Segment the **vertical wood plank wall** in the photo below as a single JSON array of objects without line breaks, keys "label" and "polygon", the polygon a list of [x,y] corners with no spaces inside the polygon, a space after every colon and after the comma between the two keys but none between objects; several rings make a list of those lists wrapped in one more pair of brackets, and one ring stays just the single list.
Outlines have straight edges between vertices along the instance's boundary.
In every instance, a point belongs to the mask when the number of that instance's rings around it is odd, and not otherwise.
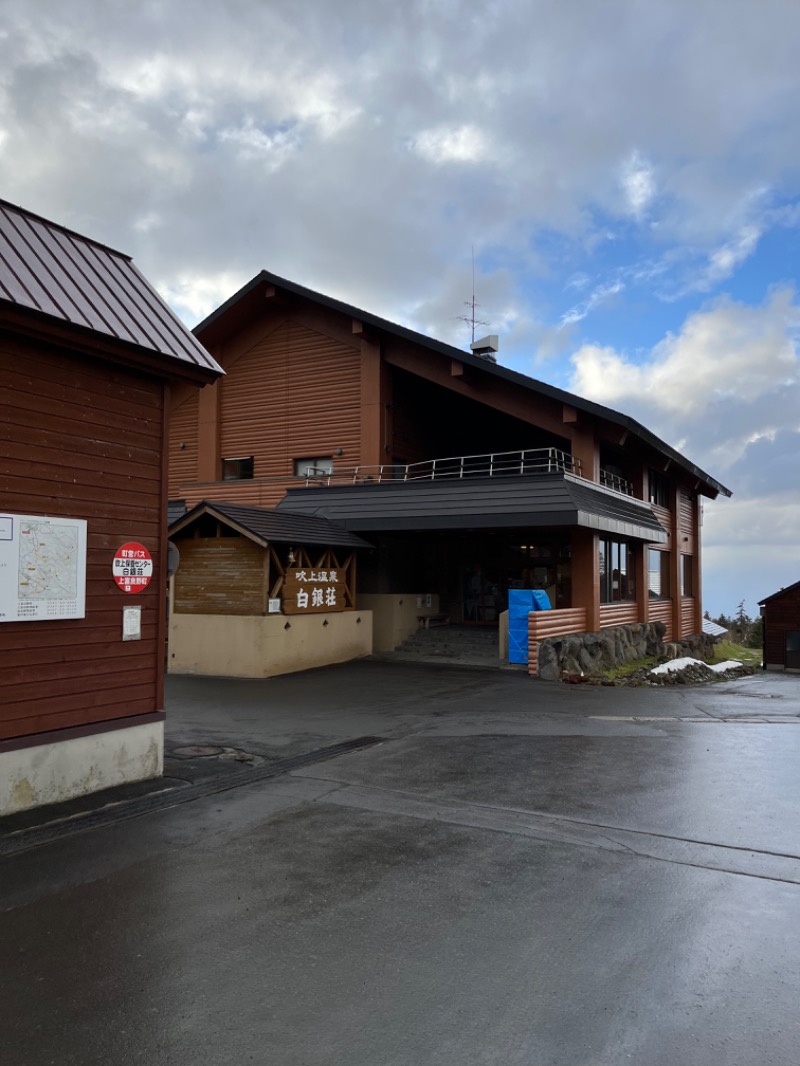
[{"label": "vertical wood plank wall", "polygon": [[[0,498],[3,511],[87,519],[88,531],[86,618],[82,619],[0,623],[0,739],[149,713],[157,710],[162,651],[158,646],[160,604],[162,475],[161,451],[165,387],[159,380],[122,368],[4,337],[0,339]],[[134,596],[121,592],[112,579],[112,560],[116,549],[129,540],[141,541],[152,552],[156,577],[145,591]],[[142,641],[121,642],[122,606],[134,603],[142,606]]]}]

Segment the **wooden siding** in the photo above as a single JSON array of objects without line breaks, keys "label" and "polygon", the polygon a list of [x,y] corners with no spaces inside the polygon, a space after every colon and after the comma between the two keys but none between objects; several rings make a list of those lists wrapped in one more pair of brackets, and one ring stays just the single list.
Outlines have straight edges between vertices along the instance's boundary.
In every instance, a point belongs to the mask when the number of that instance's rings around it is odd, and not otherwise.
[{"label": "wooden siding", "polygon": [[586,631],[587,615],[585,608],[571,608],[530,613],[528,617],[528,634],[529,656],[528,671],[531,676],[538,676],[538,645],[542,640]]},{"label": "wooden siding", "polygon": [[786,666],[786,632],[800,631],[800,584],[789,587],[770,599],[763,608],[765,651],[765,664],[772,666]]},{"label": "wooden siding", "polygon": [[684,488],[679,488],[677,494],[678,510],[677,525],[680,536],[680,551],[684,554],[694,555],[697,549],[696,534],[697,503],[694,495]]},{"label": "wooden siding", "polygon": [[664,623],[666,627],[664,641],[673,641],[672,626],[672,600],[658,600],[650,599],[648,606],[649,622],[659,621]]},{"label": "wooden siding", "polygon": [[653,513],[668,535],[668,540],[666,544],[658,546],[668,550],[672,550],[673,536],[673,529],[672,512],[667,508],[655,504],[651,505]]},{"label": "wooden siding", "polygon": [[[159,634],[163,585],[161,552],[163,495],[162,466],[164,384],[141,373],[6,337],[0,337],[0,493],[4,512],[80,518],[88,521],[86,612],[85,619],[0,623],[0,740],[160,711],[160,667]],[[115,549],[130,540],[141,541],[153,553],[155,580],[137,596],[124,595],[112,580],[111,565]],[[121,642],[122,607],[133,603],[142,607],[142,640]]]},{"label": "wooden siding", "polygon": [[235,481],[223,481],[207,483],[190,482],[177,484],[175,494],[170,498],[178,498],[186,500],[187,506],[192,507],[203,500],[214,501],[225,501],[246,505],[264,507],[273,507],[283,498],[290,487],[295,487],[298,483],[296,478],[284,479],[259,479]]},{"label": "wooden siding", "polygon": [[262,615],[266,613],[267,551],[247,538],[240,536],[215,538],[186,538],[176,540],[180,553],[180,566],[174,578],[173,595],[173,611],[186,614]]},{"label": "wooden siding", "polygon": [[608,628],[616,626],[636,623],[638,619],[638,605],[634,603],[621,603],[619,604],[601,604],[599,611],[600,617],[600,628]]},{"label": "wooden siding", "polygon": [[169,499],[183,498],[180,487],[182,482],[195,482],[197,478],[198,446],[198,392],[193,390],[192,395],[170,413],[169,442]]},{"label": "wooden siding", "polygon": [[695,619],[695,602],[694,598],[684,597],[681,600],[681,638],[692,635],[696,632]]},{"label": "wooden siding", "polygon": [[332,456],[336,449],[343,448],[346,466],[360,463],[360,351],[288,319],[233,364],[221,387],[220,457],[254,456],[256,477],[292,476],[294,459],[318,456]]}]

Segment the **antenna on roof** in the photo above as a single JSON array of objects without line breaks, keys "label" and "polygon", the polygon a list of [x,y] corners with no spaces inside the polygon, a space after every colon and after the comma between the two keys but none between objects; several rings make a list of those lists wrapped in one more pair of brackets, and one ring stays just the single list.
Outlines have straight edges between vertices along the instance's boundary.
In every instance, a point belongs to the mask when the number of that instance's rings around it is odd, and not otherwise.
[{"label": "antenna on roof", "polygon": [[480,306],[476,303],[475,294],[475,267],[474,244],[472,246],[472,296],[470,301],[464,301],[465,306],[470,308],[470,315],[457,316],[459,321],[463,321],[471,327],[471,343],[474,344],[475,340],[476,326],[489,326],[490,322],[476,318],[476,308]]}]

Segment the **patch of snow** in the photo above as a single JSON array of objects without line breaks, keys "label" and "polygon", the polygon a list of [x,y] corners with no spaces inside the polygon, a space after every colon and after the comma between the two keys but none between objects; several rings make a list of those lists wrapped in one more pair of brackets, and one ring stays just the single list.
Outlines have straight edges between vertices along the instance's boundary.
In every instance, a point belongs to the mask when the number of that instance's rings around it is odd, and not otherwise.
[{"label": "patch of snow", "polygon": [[694,665],[705,665],[701,661],[691,657],[681,657],[662,664],[652,669],[649,673],[656,674],[663,674],[680,671]]},{"label": "patch of snow", "polygon": [[728,660],[720,663],[711,665],[710,669],[716,673],[719,673],[742,666],[742,662],[737,660]]},{"label": "patch of snow", "polygon": [[691,666],[702,666],[716,673],[721,673],[734,668],[743,666],[741,662],[737,660],[729,660],[716,664],[711,665],[704,663],[700,660],[690,657],[682,657],[662,664],[653,668],[650,672],[652,674],[665,674],[673,672],[679,672]]}]

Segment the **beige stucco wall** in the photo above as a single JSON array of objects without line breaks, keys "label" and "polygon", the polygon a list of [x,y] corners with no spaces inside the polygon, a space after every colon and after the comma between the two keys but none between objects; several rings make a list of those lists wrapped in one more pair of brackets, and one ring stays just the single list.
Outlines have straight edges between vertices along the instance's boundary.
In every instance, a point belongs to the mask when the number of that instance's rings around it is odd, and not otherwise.
[{"label": "beige stucco wall", "polygon": [[0,816],[38,806],[67,800],[114,786],[161,776],[163,769],[164,722],[155,722],[0,753]]},{"label": "beige stucco wall", "polygon": [[373,612],[373,642],[375,651],[392,651],[418,628],[420,616],[434,615],[439,613],[439,594],[432,594],[431,607],[417,606],[417,593],[396,595],[392,594],[359,594],[357,601],[360,609]]},{"label": "beige stucco wall", "polygon": [[169,672],[175,673],[200,674],[210,676],[265,678],[364,657],[372,653],[372,613],[366,610],[324,614],[255,616],[172,614],[169,629]]}]

